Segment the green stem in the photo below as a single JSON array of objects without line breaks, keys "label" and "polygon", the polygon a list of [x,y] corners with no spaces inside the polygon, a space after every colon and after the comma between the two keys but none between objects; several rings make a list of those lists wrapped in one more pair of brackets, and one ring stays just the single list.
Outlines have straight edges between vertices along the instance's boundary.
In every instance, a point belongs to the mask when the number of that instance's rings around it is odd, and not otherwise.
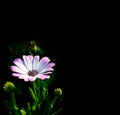
[{"label": "green stem", "polygon": [[61,107],[59,110],[51,114],[51,115],[55,115],[59,113],[62,109]]},{"label": "green stem", "polygon": [[41,85],[41,84],[39,79],[38,79],[34,82],[36,82],[38,87],[35,89],[37,89],[38,99],[40,99],[41,95],[40,97]]},{"label": "green stem", "polygon": [[13,111],[15,115],[21,115],[19,113],[19,109],[17,105],[14,92],[13,92],[10,94],[13,106],[14,111],[13,109]]},{"label": "green stem", "polygon": [[55,103],[58,98],[58,96],[55,96],[55,97],[50,105],[48,115],[50,115],[51,112]]},{"label": "green stem", "polygon": [[36,82],[35,80],[34,82],[32,82],[34,94],[35,94],[35,100],[34,104],[32,108],[32,110],[37,110],[35,109],[40,108],[39,100],[37,91]]},{"label": "green stem", "polygon": [[33,89],[36,96],[37,96],[36,88],[36,84],[35,81],[31,84],[33,84]]}]

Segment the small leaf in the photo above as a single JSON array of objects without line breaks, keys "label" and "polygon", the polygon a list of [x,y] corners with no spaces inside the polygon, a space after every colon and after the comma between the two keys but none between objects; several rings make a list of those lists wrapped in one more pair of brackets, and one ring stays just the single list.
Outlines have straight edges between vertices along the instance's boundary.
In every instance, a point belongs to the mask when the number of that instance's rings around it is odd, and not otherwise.
[{"label": "small leaf", "polygon": [[23,109],[20,110],[21,114],[22,115],[26,115],[28,113]]},{"label": "small leaf", "polygon": [[48,89],[44,87],[43,86],[42,97],[43,95],[43,100],[47,98],[46,97],[48,96]]},{"label": "small leaf", "polygon": [[31,109],[30,102],[27,103],[28,107],[29,112]]},{"label": "small leaf", "polygon": [[33,104],[32,109],[34,112],[36,109],[36,104]]},{"label": "small leaf", "polygon": [[34,92],[29,86],[29,90],[32,97],[34,101],[36,101],[36,97]]}]

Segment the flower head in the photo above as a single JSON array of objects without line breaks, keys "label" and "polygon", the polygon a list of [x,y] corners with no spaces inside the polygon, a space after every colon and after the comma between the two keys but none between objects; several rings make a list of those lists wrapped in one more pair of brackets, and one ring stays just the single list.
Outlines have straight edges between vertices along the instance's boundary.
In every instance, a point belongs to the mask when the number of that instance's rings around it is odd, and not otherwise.
[{"label": "flower head", "polygon": [[23,60],[19,58],[17,58],[12,62],[16,65],[13,65],[10,67],[11,69],[14,73],[12,73],[12,76],[18,77],[20,79],[24,79],[24,81],[34,81],[38,78],[42,80],[47,79],[51,78],[50,77],[49,73],[50,75],[54,69],[51,67],[55,66],[55,63],[54,62],[50,62],[50,59],[47,57],[42,57],[40,61],[40,56],[38,55],[33,56],[31,55],[23,55]]}]

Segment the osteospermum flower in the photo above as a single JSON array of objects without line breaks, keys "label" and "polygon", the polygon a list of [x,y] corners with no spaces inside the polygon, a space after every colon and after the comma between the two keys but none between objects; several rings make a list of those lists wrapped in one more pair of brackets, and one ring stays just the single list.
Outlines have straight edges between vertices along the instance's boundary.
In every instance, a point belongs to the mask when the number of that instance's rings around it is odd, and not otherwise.
[{"label": "osteospermum flower", "polygon": [[40,56],[38,55],[33,56],[31,55],[25,56],[27,55],[23,55],[23,60],[19,58],[17,58],[12,62],[16,65],[13,65],[10,67],[11,69],[14,73],[12,73],[12,76],[18,77],[20,79],[24,79],[24,81],[34,81],[38,78],[42,80],[47,79],[51,78],[50,77],[50,75],[54,69],[52,68],[55,64],[54,62],[50,62],[50,59],[47,57],[42,57],[40,61]]}]

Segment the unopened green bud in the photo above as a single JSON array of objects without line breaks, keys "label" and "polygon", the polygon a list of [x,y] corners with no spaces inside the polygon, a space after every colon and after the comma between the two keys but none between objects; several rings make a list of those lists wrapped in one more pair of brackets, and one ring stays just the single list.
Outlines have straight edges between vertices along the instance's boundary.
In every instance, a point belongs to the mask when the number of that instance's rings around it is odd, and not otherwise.
[{"label": "unopened green bud", "polygon": [[30,49],[36,52],[37,50],[38,52],[38,47],[35,41],[30,41]]},{"label": "unopened green bud", "polygon": [[32,53],[36,53],[37,52],[41,53],[42,56],[44,54],[43,50],[39,47],[35,41],[33,40],[34,41],[30,41],[29,51]]},{"label": "unopened green bud", "polygon": [[6,93],[9,93],[15,90],[15,85],[11,82],[7,81],[4,85],[3,88]]},{"label": "unopened green bud", "polygon": [[54,91],[55,94],[59,96],[63,95],[62,94],[62,89],[60,88],[56,88]]}]

